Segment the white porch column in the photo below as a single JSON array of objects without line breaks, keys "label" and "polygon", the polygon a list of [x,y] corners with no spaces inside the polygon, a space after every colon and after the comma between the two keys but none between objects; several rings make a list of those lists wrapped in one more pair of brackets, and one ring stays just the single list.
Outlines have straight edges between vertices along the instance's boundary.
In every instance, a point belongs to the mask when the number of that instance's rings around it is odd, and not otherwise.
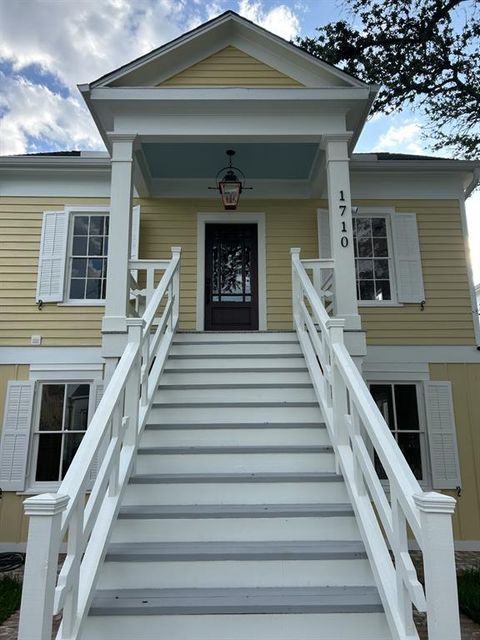
[{"label": "white porch column", "polygon": [[326,162],[330,234],[332,257],[335,262],[334,272],[335,282],[336,316],[345,319],[345,330],[360,330],[361,324],[357,304],[352,222],[351,199],[348,149],[347,144],[351,134],[325,134],[323,141],[326,157]]},{"label": "white porch column", "polygon": [[126,333],[127,329],[126,321],[129,289],[129,273],[128,266],[130,255],[130,246],[133,186],[132,176],[133,172],[133,148],[136,135],[130,134],[119,134],[109,133],[112,146],[111,195],[109,237],[108,266],[105,312],[102,327],[104,333]]}]

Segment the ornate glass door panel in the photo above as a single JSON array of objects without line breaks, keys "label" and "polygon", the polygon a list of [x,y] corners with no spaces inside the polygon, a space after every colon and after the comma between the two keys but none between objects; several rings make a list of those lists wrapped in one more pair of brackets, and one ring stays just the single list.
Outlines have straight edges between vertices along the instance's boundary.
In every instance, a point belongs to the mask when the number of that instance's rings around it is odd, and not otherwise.
[{"label": "ornate glass door panel", "polygon": [[257,224],[206,224],[205,277],[205,330],[258,330],[257,237]]}]

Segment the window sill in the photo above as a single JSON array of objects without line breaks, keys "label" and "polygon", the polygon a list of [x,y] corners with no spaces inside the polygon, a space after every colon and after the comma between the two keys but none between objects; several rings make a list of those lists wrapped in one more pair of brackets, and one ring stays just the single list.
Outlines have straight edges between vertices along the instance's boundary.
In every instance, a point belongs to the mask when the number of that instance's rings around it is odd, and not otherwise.
[{"label": "window sill", "polygon": [[80,300],[76,300],[74,301],[70,301],[66,302],[58,303],[58,306],[93,306],[104,307],[105,305],[105,301],[103,300],[86,300],[84,301]]}]

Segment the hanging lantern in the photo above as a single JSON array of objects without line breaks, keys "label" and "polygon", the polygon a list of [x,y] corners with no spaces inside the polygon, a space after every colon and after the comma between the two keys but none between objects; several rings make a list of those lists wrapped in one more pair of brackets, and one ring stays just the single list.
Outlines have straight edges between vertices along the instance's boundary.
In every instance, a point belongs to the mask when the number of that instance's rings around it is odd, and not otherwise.
[{"label": "hanging lantern", "polygon": [[[216,176],[216,186],[208,189],[216,189],[220,192],[223,206],[225,210],[234,210],[237,208],[241,194],[244,189],[251,189],[251,187],[245,187],[245,176],[240,169],[232,165],[232,158],[235,154],[234,150],[230,149],[225,152],[229,158],[229,165],[220,169]],[[241,176],[239,179],[235,171]]]}]

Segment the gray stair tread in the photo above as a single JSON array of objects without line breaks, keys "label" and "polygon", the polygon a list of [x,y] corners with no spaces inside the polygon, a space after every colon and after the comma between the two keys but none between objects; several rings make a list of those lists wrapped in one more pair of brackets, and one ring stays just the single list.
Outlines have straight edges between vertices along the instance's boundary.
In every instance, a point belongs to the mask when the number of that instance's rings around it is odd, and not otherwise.
[{"label": "gray stair tread", "polygon": [[185,368],[177,369],[168,367],[168,361],[163,373],[173,374],[198,373],[239,373],[252,372],[265,373],[288,372],[290,373],[295,372],[304,372],[308,371],[307,366],[292,367],[288,368],[282,367],[272,367],[268,368],[264,367],[244,367],[240,368],[236,367],[228,368],[223,367],[219,368],[207,367],[209,368]]},{"label": "gray stair tread", "polygon": [[286,428],[293,429],[302,428],[323,429],[327,427],[324,422],[300,422],[296,423],[284,422],[237,423],[214,423],[210,422],[208,423],[147,423],[145,429],[148,430],[165,429],[163,430],[188,429],[260,429],[281,429]]},{"label": "gray stair tread", "polygon": [[191,402],[186,401],[182,402],[161,402],[155,401],[152,405],[153,408],[180,408],[184,409],[193,408],[266,408],[280,407],[293,408],[314,407],[319,408],[318,402],[296,401],[235,401],[225,401],[219,400],[217,401],[211,401],[199,402],[195,401]]},{"label": "gray stair tread", "polygon": [[188,542],[151,542],[129,543],[114,543],[109,545],[105,560],[110,561],[133,562],[168,561],[257,560],[261,561],[284,560],[361,559],[367,557],[363,542],[347,540],[323,541],[277,541],[240,541]]},{"label": "gray stair tread", "polygon": [[277,353],[259,353],[245,354],[229,353],[227,349],[224,353],[197,353],[193,352],[188,354],[169,354],[168,359],[170,360],[187,359],[270,359],[289,358],[303,359],[303,355],[301,351],[294,353],[284,353],[279,350]]},{"label": "gray stair tread", "polygon": [[197,483],[265,483],[288,482],[334,482],[343,481],[343,477],[333,472],[273,472],[269,473],[215,473],[209,474],[205,473],[181,474],[145,474],[132,476],[129,483],[136,484],[153,484],[157,483],[174,484]]},{"label": "gray stair tread", "polygon": [[158,389],[159,391],[186,390],[213,390],[217,389],[221,390],[230,389],[312,389],[314,386],[310,383],[297,383],[293,382],[277,383],[223,383],[213,382],[209,384],[205,383],[162,384],[159,384]]},{"label": "gray stair tread", "polygon": [[319,503],[317,504],[276,504],[220,505],[216,504],[212,505],[135,505],[121,507],[118,518],[123,519],[196,519],[255,518],[325,517],[353,516],[354,512],[350,504]]},{"label": "gray stair tread", "polygon": [[334,449],[329,445],[256,445],[210,446],[194,445],[192,446],[181,446],[169,447],[171,446],[143,447],[138,449],[138,454],[142,455],[179,455],[190,454],[194,455],[199,454],[270,454],[281,453],[285,454],[310,453],[331,453]]},{"label": "gray stair tread", "polygon": [[376,587],[280,587],[278,588],[226,588],[180,589],[112,590],[97,590],[90,611],[90,615],[180,615],[209,614],[326,613],[371,613],[384,612]]}]

